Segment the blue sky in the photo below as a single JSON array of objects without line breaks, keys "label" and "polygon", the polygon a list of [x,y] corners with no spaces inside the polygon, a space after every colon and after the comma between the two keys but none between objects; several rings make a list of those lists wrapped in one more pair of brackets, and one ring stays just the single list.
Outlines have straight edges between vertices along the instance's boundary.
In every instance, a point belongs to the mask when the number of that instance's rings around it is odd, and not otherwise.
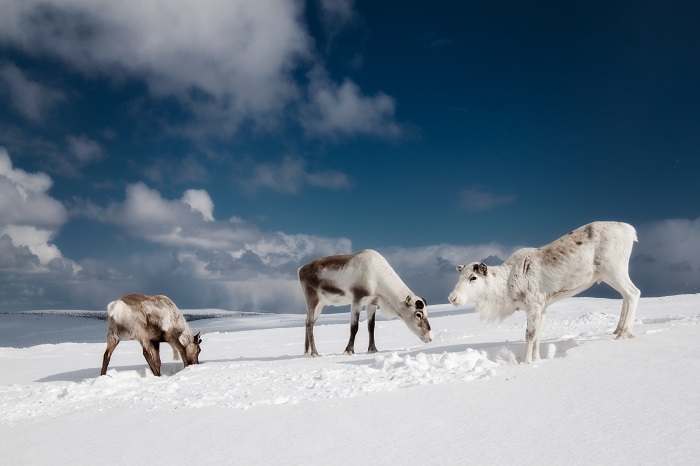
[{"label": "blue sky", "polygon": [[[503,260],[518,247],[543,245],[592,220],[621,220],[635,225],[640,236],[631,260],[631,276],[646,296],[700,292],[700,221],[698,183],[700,168],[700,8],[692,2],[572,2],[364,1],[184,1],[0,0],[0,301],[0,310],[48,308],[99,309],[125,293],[168,294],[181,307],[302,312],[304,303],[296,279],[296,268],[315,257],[372,248],[382,252],[411,288],[430,302],[444,302],[457,278],[453,265],[494,256]],[[608,288],[595,286],[590,293],[615,297]]]}]

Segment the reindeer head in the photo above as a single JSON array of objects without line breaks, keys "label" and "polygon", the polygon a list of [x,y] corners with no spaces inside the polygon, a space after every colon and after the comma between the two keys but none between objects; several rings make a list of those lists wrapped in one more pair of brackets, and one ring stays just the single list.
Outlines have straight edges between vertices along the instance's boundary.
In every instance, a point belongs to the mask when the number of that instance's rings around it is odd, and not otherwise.
[{"label": "reindeer head", "polygon": [[187,360],[185,365],[199,364],[198,357],[201,351],[200,345],[202,340],[201,339],[201,332],[199,332],[193,336],[193,341],[186,346],[185,348]]},{"label": "reindeer head", "polygon": [[475,301],[483,294],[488,285],[488,266],[483,263],[474,262],[467,265],[458,265],[456,268],[460,275],[457,283],[453,291],[449,295],[448,300],[455,306],[463,306],[465,303]]},{"label": "reindeer head", "polygon": [[399,313],[402,318],[411,331],[413,331],[424,343],[432,342],[433,336],[430,325],[428,320],[427,303],[423,298],[415,297],[408,295],[402,307],[402,312]]}]

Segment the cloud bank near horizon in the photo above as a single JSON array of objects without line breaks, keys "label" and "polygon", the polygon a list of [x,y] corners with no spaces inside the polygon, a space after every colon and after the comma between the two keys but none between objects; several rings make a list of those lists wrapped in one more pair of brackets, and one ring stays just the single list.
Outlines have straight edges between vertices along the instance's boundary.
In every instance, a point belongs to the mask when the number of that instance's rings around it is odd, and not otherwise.
[{"label": "cloud bank near horizon", "polygon": [[[181,307],[282,312],[301,312],[305,309],[296,274],[297,268],[316,257],[353,252],[350,239],[262,231],[255,223],[236,217],[216,219],[214,201],[206,190],[188,189],[179,198],[167,199],[158,191],[141,182],[127,185],[123,198],[101,206],[88,201],[76,201],[67,207],[50,195],[51,178],[43,173],[29,173],[14,167],[7,150],[0,148],[0,302],[1,310],[49,308],[102,309],[107,302],[129,292],[170,295]],[[630,266],[632,278],[645,296],[700,292],[700,221],[696,220],[670,219],[638,226],[639,243],[635,246]],[[395,247],[377,248],[385,256],[409,287],[432,303],[442,303],[457,280],[454,265],[489,258],[505,259],[518,247],[494,243],[478,245],[438,244],[412,248]],[[78,217],[113,228],[125,243],[148,243],[147,251],[101,258],[72,259],[64,256],[56,244],[61,229]]]}]

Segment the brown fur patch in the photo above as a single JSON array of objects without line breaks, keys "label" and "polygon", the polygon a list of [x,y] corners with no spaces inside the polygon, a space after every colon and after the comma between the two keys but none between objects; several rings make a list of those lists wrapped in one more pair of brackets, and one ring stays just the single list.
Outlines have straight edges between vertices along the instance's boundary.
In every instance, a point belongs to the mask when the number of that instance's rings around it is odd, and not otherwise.
[{"label": "brown fur patch", "polygon": [[319,285],[318,289],[324,292],[331,294],[344,295],[345,293],[343,290],[335,286],[332,281],[324,280],[319,281]]},{"label": "brown fur patch", "polygon": [[340,255],[324,257],[315,260],[306,264],[299,269],[298,275],[301,282],[312,289],[317,289],[321,288],[322,282],[319,276],[321,271],[325,269],[336,270],[340,270],[346,267],[349,262],[357,255],[355,254],[349,254],[347,255]]},{"label": "brown fur patch", "polygon": [[351,291],[355,300],[358,301],[365,297],[369,296],[370,295],[369,290],[363,287],[359,286],[356,285],[351,288]]}]

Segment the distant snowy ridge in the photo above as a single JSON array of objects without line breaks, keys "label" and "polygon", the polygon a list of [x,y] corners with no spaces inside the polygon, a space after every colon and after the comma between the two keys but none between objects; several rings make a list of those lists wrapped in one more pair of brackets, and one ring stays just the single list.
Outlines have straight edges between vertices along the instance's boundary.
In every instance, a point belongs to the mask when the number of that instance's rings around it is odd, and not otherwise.
[{"label": "distant snowy ridge", "polygon": [[[215,309],[195,309],[191,310],[180,310],[187,321],[193,321],[207,319],[233,317],[247,317],[264,315],[269,313],[258,312],[238,311],[231,311]],[[101,310],[32,310],[28,311],[23,311],[13,312],[13,314],[34,315],[46,315],[85,318],[95,319],[105,321],[107,320],[107,311]]]}]

